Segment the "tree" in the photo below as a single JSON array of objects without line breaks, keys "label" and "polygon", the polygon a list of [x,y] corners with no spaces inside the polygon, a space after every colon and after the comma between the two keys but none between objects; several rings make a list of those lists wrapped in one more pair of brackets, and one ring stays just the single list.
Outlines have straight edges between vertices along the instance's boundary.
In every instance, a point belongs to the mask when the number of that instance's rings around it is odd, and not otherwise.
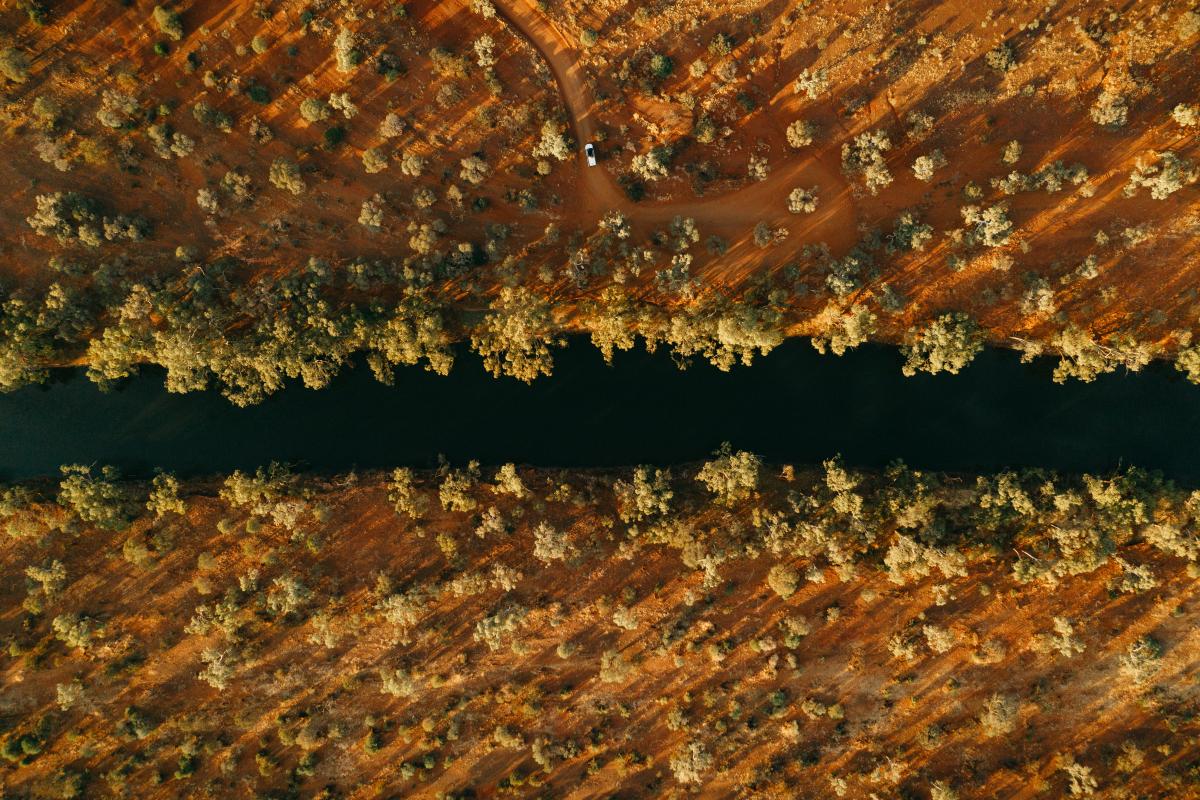
[{"label": "tree", "polygon": [[529,383],[540,375],[550,375],[553,367],[552,346],[563,346],[553,327],[550,304],[545,300],[537,297],[524,287],[504,287],[492,305],[490,311],[471,335],[472,348],[483,357],[485,368],[495,377],[508,375]]},{"label": "tree", "polygon": [[576,550],[566,533],[543,521],[538,524],[534,530],[534,544],[533,555],[540,561],[548,565],[555,561],[563,561],[575,556]]},{"label": "tree", "polygon": [[757,487],[761,461],[757,456],[746,451],[733,452],[729,442],[724,442],[720,448],[713,453],[714,458],[703,465],[697,474],[696,480],[704,484],[711,493],[717,496],[718,501],[727,506],[748,498]]},{"label": "tree", "polygon": [[668,56],[656,53],[652,55],[649,61],[649,69],[652,76],[661,80],[666,78],[673,72],[674,66],[673,60]]},{"label": "tree", "polygon": [[404,118],[394,112],[389,112],[380,123],[379,134],[382,138],[387,139],[395,138],[403,134],[406,128],[406,124]]},{"label": "tree", "polygon": [[450,511],[471,512],[479,505],[471,493],[476,486],[480,476],[479,465],[477,461],[470,461],[466,468],[458,470],[447,469],[439,487],[439,498],[442,508]]},{"label": "tree", "polygon": [[904,352],[907,360],[901,371],[907,376],[914,376],[918,370],[934,374],[945,371],[955,375],[972,360],[983,349],[984,335],[976,323],[966,314],[959,312],[951,312],[938,317],[922,331],[910,330]]},{"label": "tree", "polygon": [[1014,139],[1008,142],[1004,148],[1001,159],[1004,164],[1014,164],[1020,159],[1022,152],[1022,147],[1019,141]]},{"label": "tree", "polygon": [[1171,116],[1174,121],[1179,125],[1183,127],[1196,127],[1200,126],[1200,105],[1179,103],[1173,108]]},{"label": "tree", "polygon": [[114,530],[125,529],[133,519],[132,506],[129,496],[119,482],[120,474],[116,468],[111,466],[103,466],[98,475],[94,474],[91,467],[80,465],[65,465],[60,468],[63,477],[59,485],[58,504],[71,510],[81,519],[103,529]]},{"label": "tree", "polygon": [[640,466],[635,470],[632,483],[619,480],[614,483],[613,489],[617,499],[620,518],[625,522],[636,522],[655,515],[664,515],[669,512],[670,502],[674,495],[673,491],[670,487],[670,471],[654,470],[647,466]]},{"label": "tree", "polygon": [[863,305],[855,305],[844,311],[831,302],[816,319],[821,331],[812,337],[812,346],[823,354],[827,347],[834,354],[839,356],[867,341],[876,331],[876,316]]},{"label": "tree", "polygon": [[1011,44],[1007,42],[1002,42],[987,53],[985,57],[985,63],[992,69],[998,72],[1003,73],[1010,71],[1016,66],[1016,55],[1015,50]]},{"label": "tree", "polygon": [[1125,125],[1128,117],[1128,109],[1124,96],[1104,88],[1098,96],[1090,111],[1090,115],[1095,123],[1104,127],[1115,129]]},{"label": "tree", "polygon": [[848,176],[861,176],[867,188],[873,195],[878,193],[879,189],[889,185],[893,180],[882,154],[891,148],[890,140],[883,130],[863,132],[851,142],[843,144],[842,153],[842,170]]},{"label": "tree", "polygon": [[633,172],[644,180],[649,181],[655,181],[669,176],[673,153],[673,149],[668,145],[660,145],[651,149],[648,153],[635,155],[631,160],[630,167]]}]

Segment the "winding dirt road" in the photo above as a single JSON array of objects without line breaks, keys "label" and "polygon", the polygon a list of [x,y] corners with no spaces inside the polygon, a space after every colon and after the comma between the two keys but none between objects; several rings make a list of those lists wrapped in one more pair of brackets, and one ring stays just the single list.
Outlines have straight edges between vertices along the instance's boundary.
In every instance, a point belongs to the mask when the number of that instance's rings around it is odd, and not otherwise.
[{"label": "winding dirt road", "polygon": [[[756,222],[764,221],[783,226],[806,241],[821,240],[833,246],[852,244],[857,223],[849,185],[829,154],[807,157],[790,156],[787,162],[775,166],[768,178],[738,190],[690,200],[635,203],[627,198],[605,166],[589,168],[580,148],[575,162],[579,171],[582,196],[577,198],[579,210],[599,215],[611,210],[620,211],[635,223],[659,224],[679,215],[696,219],[702,230],[745,237]],[[569,113],[577,143],[593,141],[599,125],[595,102],[570,37],[536,7],[534,0],[496,0],[497,12],[543,56],[550,68]],[[799,218],[786,211],[787,196],[792,189],[799,187],[820,187],[818,212]]]}]

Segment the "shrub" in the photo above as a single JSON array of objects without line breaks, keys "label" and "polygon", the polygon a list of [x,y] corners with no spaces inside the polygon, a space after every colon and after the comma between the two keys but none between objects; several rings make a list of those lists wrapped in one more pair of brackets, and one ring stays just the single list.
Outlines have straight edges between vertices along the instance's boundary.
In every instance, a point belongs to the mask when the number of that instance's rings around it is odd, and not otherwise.
[{"label": "shrub", "polygon": [[817,100],[827,92],[829,88],[828,72],[824,69],[804,69],[793,82],[793,93],[798,94],[804,94],[809,100]]},{"label": "shrub", "polygon": [[408,670],[400,668],[381,668],[379,672],[383,692],[394,697],[411,697],[417,692],[416,680],[413,674]]},{"label": "shrub", "polygon": [[907,376],[915,375],[918,370],[934,374],[945,371],[955,375],[972,360],[983,349],[984,335],[976,323],[968,316],[960,312],[952,312],[940,316],[921,331],[910,329],[904,352],[907,360],[901,371]]},{"label": "shrub", "polygon": [[1181,41],[1186,41],[1200,32],[1200,12],[1196,11],[1186,11],[1181,14],[1177,20],[1175,29],[1178,37]]},{"label": "shrub", "polygon": [[610,648],[601,654],[601,659],[599,677],[603,683],[622,683],[630,676],[632,669],[619,652]]},{"label": "shrub", "polygon": [[331,113],[331,109],[328,103],[318,98],[307,98],[300,103],[299,110],[300,116],[306,121],[310,123],[315,123],[327,119]]},{"label": "shrub", "polygon": [[676,780],[684,784],[701,784],[704,774],[712,767],[712,759],[702,743],[694,740],[686,742],[673,752],[669,761],[669,765]]},{"label": "shrub", "polygon": [[704,464],[696,476],[696,480],[704,484],[709,491],[715,495],[722,504],[731,505],[739,501],[749,498],[757,486],[761,462],[757,456],[746,451],[733,452],[730,444],[726,441],[714,454],[714,459]]},{"label": "shrub", "polygon": [[486,178],[490,170],[486,162],[478,156],[473,155],[460,161],[461,167],[460,178],[474,185],[482,184]]},{"label": "shrub", "polygon": [[1181,158],[1171,151],[1156,154],[1159,163],[1155,164],[1139,158],[1124,190],[1124,196],[1133,197],[1141,187],[1149,188],[1151,197],[1157,200],[1163,200],[1188,185],[1196,182],[1200,177],[1200,169],[1190,161]]},{"label": "shrub", "polygon": [[1016,698],[996,692],[985,702],[984,709],[980,717],[980,723],[986,736],[990,738],[1009,733],[1015,729],[1019,711],[1019,705]]},{"label": "shrub", "polygon": [[1090,110],[1090,116],[1096,124],[1110,128],[1118,128],[1127,124],[1128,110],[1124,97],[1105,88],[1100,94]]},{"label": "shrub", "polygon": [[912,167],[915,176],[920,180],[924,182],[929,182],[933,177],[936,170],[946,166],[947,161],[941,150],[935,149],[928,154],[920,156],[914,160]]},{"label": "shrub", "polygon": [[613,487],[617,500],[620,518],[625,522],[637,522],[652,516],[667,514],[674,494],[670,487],[670,471],[654,470],[646,466],[640,466],[635,470],[632,483],[619,480],[615,482]]},{"label": "shrub", "polygon": [[338,70],[344,73],[353,72],[361,62],[362,54],[357,48],[357,40],[355,34],[343,26],[334,41],[333,50]]},{"label": "shrub", "polygon": [[799,149],[811,145],[816,135],[816,127],[813,123],[802,120],[797,120],[788,125],[786,132],[786,138],[788,143],[792,148]]},{"label": "shrub", "polygon": [[770,569],[767,578],[768,586],[780,597],[786,599],[793,595],[800,585],[800,576],[796,570],[789,565],[777,564]]},{"label": "shrub", "polygon": [[534,545],[533,554],[537,559],[548,566],[555,561],[563,561],[572,557],[575,553],[575,549],[566,533],[555,528],[544,520],[534,529]]},{"label": "shrub", "polygon": [[183,38],[183,28],[181,16],[177,11],[158,5],[153,8],[152,17],[161,32],[173,40],[178,41]]},{"label": "shrub", "polygon": [[541,131],[541,138],[532,151],[532,155],[536,158],[554,158],[560,161],[567,161],[572,156],[572,142],[564,133],[562,128],[551,120],[547,120],[543,124]]},{"label": "shrub", "polygon": [[386,154],[378,148],[368,148],[363,152],[362,161],[365,171],[369,174],[377,173],[387,168],[388,164],[388,159]]},{"label": "shrub", "polygon": [[492,19],[496,17],[496,10],[492,0],[470,0],[470,8],[475,13],[486,19]]},{"label": "shrub", "polygon": [[29,60],[27,55],[21,50],[15,47],[0,48],[0,74],[14,83],[23,83],[28,79],[29,71]]},{"label": "shrub", "polygon": [[269,181],[276,187],[290,192],[294,195],[303,194],[306,190],[306,185],[301,175],[299,166],[293,161],[281,156],[272,161],[269,173]]},{"label": "shrub", "polygon": [[1148,682],[1157,670],[1162,653],[1162,647],[1156,640],[1149,636],[1142,636],[1133,642],[1127,649],[1120,659],[1119,666],[1121,673],[1133,683],[1140,686]]},{"label": "shrub", "polygon": [[973,228],[968,235],[968,243],[973,244],[978,243],[988,247],[1000,246],[1007,242],[1013,229],[1013,225],[1007,216],[1007,205],[1002,202],[985,208],[974,205],[965,206],[959,209],[964,221]]},{"label": "shrub", "polygon": [[1172,109],[1172,118],[1178,124],[1184,127],[1195,127],[1200,126],[1200,105],[1179,103]]}]

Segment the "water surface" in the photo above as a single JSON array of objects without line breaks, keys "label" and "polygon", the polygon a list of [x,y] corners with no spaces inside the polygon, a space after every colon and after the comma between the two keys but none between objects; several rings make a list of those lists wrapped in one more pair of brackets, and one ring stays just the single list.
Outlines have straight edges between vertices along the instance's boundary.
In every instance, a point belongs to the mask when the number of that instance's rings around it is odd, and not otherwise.
[{"label": "water surface", "polygon": [[489,465],[508,461],[543,466],[601,467],[645,463],[668,464],[702,459],[725,440],[773,461],[811,464],[840,451],[851,465],[879,467],[898,457],[919,468],[973,472],[1036,465],[1066,471],[1106,471],[1132,464],[1161,470],[1180,481],[1200,484],[1200,387],[1188,384],[1170,364],[1154,364],[1138,374],[1114,373],[1090,383],[1053,384],[1050,359],[1023,366],[1011,351],[987,350],[959,375],[902,377],[897,349],[870,345],[839,358],[817,354],[806,340],[790,340],[752,366],[723,373],[700,361],[681,372],[666,353],[619,352],[609,368],[589,343],[579,339],[557,354],[555,376],[526,384],[485,374],[477,357],[463,349],[448,378],[413,368],[399,370],[394,387],[378,384],[364,366],[346,370],[326,390],[310,391],[296,383],[255,408],[237,409],[214,391],[181,395],[167,393],[160,370],[148,369],[110,393],[102,393],[77,370],[60,370],[51,384],[0,396],[0,478],[19,479],[56,473],[61,463],[116,464],[129,474],[147,474],[155,465],[187,475],[230,471],[280,460],[320,471],[433,464],[440,453],[459,463],[474,457]]}]

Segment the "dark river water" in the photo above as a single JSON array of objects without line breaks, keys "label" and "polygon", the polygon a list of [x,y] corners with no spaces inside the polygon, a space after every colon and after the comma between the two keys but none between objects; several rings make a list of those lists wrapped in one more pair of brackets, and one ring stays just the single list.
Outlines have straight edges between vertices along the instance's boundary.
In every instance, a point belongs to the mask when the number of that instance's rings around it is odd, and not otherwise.
[{"label": "dark river water", "polygon": [[776,462],[813,463],[839,452],[857,467],[882,466],[898,456],[917,468],[957,471],[992,471],[1007,467],[1040,466],[1066,471],[1105,471],[1132,464],[1159,470],[1184,483],[1200,483],[1200,387],[1189,384],[1169,364],[1155,364],[1138,374],[1114,373],[1091,383],[1053,384],[1050,359],[1023,366],[1011,351],[986,350],[961,375],[902,377],[897,349],[867,346],[840,358],[818,355],[806,340],[791,340],[751,366],[724,373],[699,362],[680,372],[666,353],[618,353],[610,368],[591,345],[579,340],[557,355],[555,375],[528,385],[487,375],[474,355],[462,350],[451,376],[441,377],[415,368],[400,370],[393,388],[377,383],[364,366],[346,370],[327,390],[310,391],[297,384],[252,409],[235,408],[214,391],[184,395],[168,394],[160,371],[148,369],[113,392],[103,394],[78,371],[60,371],[50,384],[0,396],[0,478],[17,479],[54,474],[62,463],[116,464],[130,475],[145,475],[156,465],[188,476],[253,467],[278,459],[319,471],[434,464],[439,452],[457,463],[475,457],[487,465],[509,461],[540,466],[610,466],[702,460],[724,440]]}]

